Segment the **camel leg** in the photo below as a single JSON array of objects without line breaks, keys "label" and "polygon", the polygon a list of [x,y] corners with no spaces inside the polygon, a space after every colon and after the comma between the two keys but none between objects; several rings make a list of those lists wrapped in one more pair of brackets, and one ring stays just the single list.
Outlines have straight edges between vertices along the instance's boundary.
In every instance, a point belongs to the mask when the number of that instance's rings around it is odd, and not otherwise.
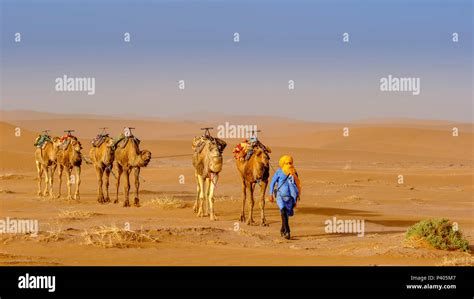
[{"label": "camel leg", "polygon": [[61,196],[62,179],[62,175],[63,173],[64,167],[63,165],[59,165],[59,186],[57,198],[60,198]]},{"label": "camel leg", "polygon": [[203,206],[203,216],[205,217],[209,216],[209,205],[208,200],[209,196],[210,184],[210,180],[207,176],[204,180],[204,185],[203,183],[204,190],[204,194],[202,206]]},{"label": "camel leg", "polygon": [[264,211],[265,207],[265,193],[267,188],[268,182],[269,181],[263,182],[263,181],[259,183],[261,191],[259,204],[261,212],[261,226],[268,226],[268,224],[267,224]]},{"label": "camel leg", "polygon": [[47,165],[44,169],[45,179],[45,186],[43,192],[43,197],[44,197],[48,196],[49,192],[49,168]]},{"label": "camel leg", "polygon": [[109,203],[110,202],[109,191],[109,186],[110,174],[111,170],[107,167],[105,169],[105,180],[106,196],[103,202],[105,203]]},{"label": "camel leg", "polygon": [[102,180],[103,174],[103,169],[100,167],[96,166],[95,169],[98,182],[98,202],[100,203],[104,203],[103,190],[102,192],[103,178]]},{"label": "camel leg", "polygon": [[114,202],[115,204],[119,202],[119,197],[118,199],[119,191],[120,181],[123,170],[123,169],[118,163],[117,165],[117,173],[116,190],[116,198]]},{"label": "camel leg", "polygon": [[204,193],[204,178],[200,175],[197,176],[200,191],[199,196],[198,211],[197,216],[199,217],[203,217],[204,215],[203,211]]},{"label": "camel leg", "polygon": [[37,194],[38,196],[42,196],[42,188],[41,184],[42,182],[43,168],[40,162],[36,161],[37,172],[38,176],[38,190]]},{"label": "camel leg", "polygon": [[217,183],[218,179],[218,174],[215,174],[214,178],[213,180],[209,180],[209,189],[208,198],[209,208],[210,220],[213,221],[217,221],[218,219],[215,214],[214,211],[214,193],[215,187]]},{"label": "camel leg", "polygon": [[49,190],[50,188],[50,196],[51,198],[55,197],[54,194],[53,189],[53,185],[54,175],[57,165],[58,164],[54,164],[51,166],[51,170],[50,183]]},{"label": "camel leg", "polygon": [[139,201],[139,192],[140,180],[139,182],[140,167],[136,167],[134,170],[135,184],[135,191],[134,204],[137,208],[138,207],[140,206]]},{"label": "camel leg", "polygon": [[253,214],[254,200],[253,196],[254,188],[254,183],[250,183],[248,184],[249,202],[249,218],[247,221],[247,225],[252,225],[255,223],[253,219]]},{"label": "camel leg", "polygon": [[125,180],[124,185],[124,193],[125,199],[123,207],[130,207],[129,197],[130,185],[130,175],[131,169],[124,169],[124,176]]},{"label": "camel leg", "polygon": [[71,187],[72,184],[71,179],[72,169],[69,167],[66,168],[67,178],[67,191],[68,193],[67,198],[68,200],[72,200]]},{"label": "camel leg", "polygon": [[74,198],[76,200],[80,200],[80,191],[81,175],[81,168],[80,166],[76,166],[75,168],[76,178],[76,188]]},{"label": "camel leg", "polygon": [[53,185],[54,165],[50,165],[52,166],[48,167],[48,192],[50,197],[52,198],[54,196],[52,188]]},{"label": "camel leg", "polygon": [[246,193],[246,185],[245,180],[244,178],[240,178],[242,179],[241,183],[242,191],[242,207],[240,219],[241,222],[245,222],[246,221],[245,212]]},{"label": "camel leg", "polygon": [[198,176],[199,175],[195,174],[196,184],[196,196],[195,203],[193,207],[194,214],[195,213],[199,212],[198,211],[199,200],[200,192],[200,187],[199,183]]}]

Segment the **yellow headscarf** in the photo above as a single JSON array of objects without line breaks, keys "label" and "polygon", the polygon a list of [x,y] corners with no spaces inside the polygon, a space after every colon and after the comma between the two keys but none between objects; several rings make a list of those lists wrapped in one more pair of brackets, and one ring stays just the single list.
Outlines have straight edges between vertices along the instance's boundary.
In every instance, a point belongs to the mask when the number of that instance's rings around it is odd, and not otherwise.
[{"label": "yellow headscarf", "polygon": [[293,177],[298,189],[299,194],[301,194],[301,183],[299,179],[295,168],[293,163],[293,159],[292,157],[288,155],[283,155],[279,160],[279,165],[285,175],[287,175],[291,174]]}]

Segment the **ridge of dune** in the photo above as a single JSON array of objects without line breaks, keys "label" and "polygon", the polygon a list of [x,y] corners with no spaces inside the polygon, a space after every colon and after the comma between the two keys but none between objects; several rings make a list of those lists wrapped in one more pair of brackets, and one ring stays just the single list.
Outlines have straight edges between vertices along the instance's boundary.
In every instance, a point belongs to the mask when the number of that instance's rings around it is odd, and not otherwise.
[{"label": "ridge of dune", "polygon": [[104,113],[100,114],[78,114],[56,113],[21,109],[15,110],[0,110],[0,121],[12,122],[25,121],[33,121],[57,119],[58,120],[85,119],[131,121],[151,121],[161,123],[185,123],[198,125],[207,125],[224,124],[227,122],[231,124],[243,125],[247,124],[252,125],[280,125],[285,128],[289,124],[301,126],[303,128],[310,127],[345,126],[343,125],[362,126],[371,126],[375,125],[384,126],[432,127],[437,128],[453,126],[459,125],[466,129],[473,130],[474,123],[446,120],[403,118],[388,117],[386,118],[371,118],[355,120],[344,122],[337,121],[329,122],[302,120],[286,117],[266,115],[238,115],[209,112],[198,112],[168,117],[158,117],[128,114],[118,115]]}]

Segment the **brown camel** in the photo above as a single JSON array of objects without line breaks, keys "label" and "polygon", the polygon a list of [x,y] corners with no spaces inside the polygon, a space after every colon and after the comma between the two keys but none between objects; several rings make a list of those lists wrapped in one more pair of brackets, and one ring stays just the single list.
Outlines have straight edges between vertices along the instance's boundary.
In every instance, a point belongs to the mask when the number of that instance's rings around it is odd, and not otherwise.
[{"label": "brown camel", "polygon": [[[62,197],[61,196],[62,174],[65,168],[66,169],[67,177],[67,186],[68,194],[67,198],[72,200],[71,191],[71,186],[75,180],[76,187],[74,197],[74,199],[79,200],[80,196],[79,192],[82,157],[81,151],[82,147],[80,143],[77,138],[73,136],[68,136],[62,143],[59,147],[57,155],[57,162],[59,166],[59,189],[58,198]],[[76,175],[74,176],[71,175],[74,167]]]},{"label": "brown camel", "polygon": [[[43,146],[35,150],[35,157],[36,165],[38,176],[38,190],[37,194],[40,196],[48,196],[53,197],[53,178],[56,167],[57,156],[58,146],[60,142],[58,137],[54,137],[51,141],[47,140]],[[43,193],[41,192],[42,186],[42,177],[44,171],[45,173],[45,187]]]},{"label": "brown camel", "polygon": [[192,162],[195,169],[195,175],[197,183],[197,190],[196,201],[194,205],[194,211],[198,217],[203,217],[208,215],[204,210],[203,204],[205,200],[208,202],[210,221],[218,220],[214,212],[214,190],[218,180],[219,174],[222,170],[223,162],[222,153],[226,145],[224,141],[219,139],[210,137],[210,139],[203,140],[199,150],[194,153]]},{"label": "brown camel", "polygon": [[[119,203],[118,197],[120,181],[121,176],[123,172],[125,178],[124,191],[125,198],[124,207],[130,207],[129,197],[130,185],[130,173],[133,169],[135,181],[135,192],[134,205],[138,207],[139,205],[139,180],[140,168],[147,166],[151,159],[151,152],[147,150],[140,150],[139,148],[138,141],[133,136],[127,137],[116,145],[115,154],[115,161],[114,163],[117,170],[116,195],[116,199],[113,203]],[[122,145],[126,143],[124,147]]]},{"label": "brown camel", "polygon": [[241,177],[242,189],[242,207],[240,221],[244,222],[246,221],[245,212],[245,205],[248,196],[249,208],[249,215],[246,223],[250,225],[254,224],[253,216],[254,198],[254,190],[257,183],[260,187],[259,203],[261,212],[261,226],[267,226],[264,210],[265,206],[265,194],[268,184],[270,161],[269,163],[270,158],[268,154],[271,152],[270,148],[266,147],[266,151],[259,146],[255,146],[253,154],[247,161],[236,158],[236,165]]},{"label": "brown camel", "polygon": [[[114,158],[114,140],[108,136],[105,136],[102,144],[98,147],[92,147],[90,151],[89,155],[95,168],[96,173],[98,181],[98,203],[106,203],[110,202],[109,191],[109,184],[110,174],[113,166]],[[105,199],[103,193],[103,178],[105,172],[105,184],[106,194]]]}]

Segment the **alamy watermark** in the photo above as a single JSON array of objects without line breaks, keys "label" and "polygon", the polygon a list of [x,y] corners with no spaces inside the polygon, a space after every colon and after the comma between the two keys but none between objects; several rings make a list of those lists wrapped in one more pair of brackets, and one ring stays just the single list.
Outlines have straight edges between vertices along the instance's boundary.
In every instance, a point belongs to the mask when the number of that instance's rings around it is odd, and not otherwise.
[{"label": "alamy watermark", "polygon": [[365,221],[362,219],[354,219],[344,220],[334,217],[325,221],[325,232],[329,234],[341,234],[343,233],[352,234],[356,233],[358,237],[363,237],[365,233]]},{"label": "alamy watermark", "polygon": [[419,95],[421,91],[420,81],[420,77],[394,77],[390,74],[386,77],[382,77],[380,80],[380,90],[384,92],[410,92],[414,95]]},{"label": "alamy watermark", "polygon": [[0,219],[0,234],[30,234],[35,237],[37,236],[38,232],[38,220],[26,219],[12,219],[8,217],[5,219]]},{"label": "alamy watermark", "polygon": [[49,293],[50,292],[55,292],[56,289],[55,284],[55,276],[42,276],[30,275],[29,273],[25,273],[27,274],[18,277],[18,288],[21,289],[47,289]]},{"label": "alamy watermark", "polygon": [[257,125],[234,125],[230,123],[226,121],[224,125],[219,125],[217,128],[218,132],[217,133],[217,137],[220,138],[249,138],[256,135],[258,131],[257,129]]},{"label": "alamy watermark", "polygon": [[68,92],[79,92],[86,91],[88,95],[95,95],[95,77],[68,77],[67,75],[63,75],[63,77],[57,77],[55,80],[56,85],[55,86],[55,91]]}]

